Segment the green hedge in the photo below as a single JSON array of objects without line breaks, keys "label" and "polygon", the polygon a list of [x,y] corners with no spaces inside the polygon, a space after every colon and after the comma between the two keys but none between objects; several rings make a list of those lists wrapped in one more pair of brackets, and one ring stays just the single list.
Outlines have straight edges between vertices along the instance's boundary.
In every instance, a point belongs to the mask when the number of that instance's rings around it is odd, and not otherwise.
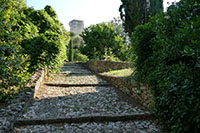
[{"label": "green hedge", "polygon": [[134,59],[134,65],[136,68],[134,77],[141,82],[149,84],[154,91],[155,105],[155,112],[168,128],[170,132],[178,133],[189,132],[198,133],[200,130],[200,28],[200,1],[194,0],[182,0],[175,6],[171,6],[166,13],[161,14],[154,17],[152,19],[149,23],[137,27],[132,37],[132,51]]},{"label": "green hedge", "polygon": [[11,1],[6,3],[2,2],[0,2],[0,52],[0,101],[7,101],[14,96],[14,92],[16,92],[18,87],[23,87],[23,86],[28,79],[29,77],[28,68],[30,64],[27,62],[29,58],[28,55],[26,55],[22,54],[22,48],[20,45],[20,41],[22,37],[18,32],[13,29],[13,25],[17,25],[17,22],[16,17],[19,15],[15,13],[15,12],[25,6],[22,2],[20,7],[19,4],[15,2],[17,1],[12,1],[12,5],[11,6]]},{"label": "green hedge", "polygon": [[68,43],[70,38],[63,25],[59,21],[55,12],[50,6],[46,6],[44,10],[35,10],[26,6],[26,3],[22,0],[8,0],[6,1],[0,1],[0,102],[8,102],[10,98],[13,98],[16,93],[23,89],[29,78],[34,72],[37,68],[47,68],[51,70],[55,70],[67,59],[66,54],[66,46]]}]

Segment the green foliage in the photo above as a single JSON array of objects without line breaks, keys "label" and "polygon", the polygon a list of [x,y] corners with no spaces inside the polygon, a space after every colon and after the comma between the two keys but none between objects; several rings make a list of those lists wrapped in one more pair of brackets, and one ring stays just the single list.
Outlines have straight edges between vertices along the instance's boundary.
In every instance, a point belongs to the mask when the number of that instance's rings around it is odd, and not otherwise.
[{"label": "green foliage", "polygon": [[69,45],[69,61],[72,62],[74,61],[74,53],[73,42],[71,38]]},{"label": "green foliage", "polygon": [[121,60],[125,60],[126,58],[126,54],[127,46],[124,39],[121,35],[120,30],[117,30],[117,28],[115,28],[114,24],[110,23],[102,23],[100,24],[92,25],[84,30],[84,32],[82,32],[81,36],[83,39],[85,43],[80,49],[81,49],[81,53],[82,53],[88,56],[89,59],[97,59],[95,58],[103,59],[103,56],[105,52],[104,49],[107,48],[111,48],[114,55],[120,59]]},{"label": "green foliage", "polygon": [[57,15],[55,11],[52,7],[47,5],[44,9],[45,9],[45,10],[53,19],[57,19]]},{"label": "green foliage", "polygon": [[75,49],[78,48],[82,47],[80,46],[83,45],[83,39],[78,35],[74,37],[73,38],[73,44]]},{"label": "green foliage", "polygon": [[66,54],[66,45],[68,44],[69,36],[65,30],[62,24],[57,20],[56,21],[56,16],[57,16],[55,12],[50,6],[46,6],[44,10],[34,10],[30,8],[25,8],[23,11],[25,18],[22,18],[22,26],[19,27],[21,28],[28,27],[24,33],[28,34],[29,32],[31,36],[27,36],[22,42],[21,45],[24,49],[24,53],[30,55],[31,59],[30,61],[31,63],[30,71],[34,71],[36,68],[45,67],[49,69],[55,69],[63,63],[63,61],[67,59]]},{"label": "green foliage", "polygon": [[66,58],[66,46],[69,41],[69,34],[65,30],[63,26],[56,18],[56,14],[54,10],[49,6],[46,7],[45,10],[35,10],[26,6],[26,3],[22,0],[1,0],[0,3],[0,52],[0,101],[8,101],[10,97],[13,98],[14,94],[18,92],[22,89],[33,72],[38,68],[42,68],[44,67],[53,70],[57,68],[61,65]]},{"label": "green foliage", "polygon": [[107,49],[108,48],[105,48],[104,55],[103,56],[104,60],[111,61],[121,61],[116,57],[115,56],[113,53],[111,48]]},{"label": "green foliage", "polygon": [[122,2],[122,4],[119,9],[120,13],[120,15],[122,19],[124,22],[125,30],[131,34],[133,31],[134,27],[138,26],[136,25],[144,24],[145,22],[144,18],[145,18],[146,7],[145,4],[146,6],[146,1],[142,0],[121,0]]},{"label": "green foliage", "polygon": [[[47,30],[47,32],[27,41],[26,39],[23,46],[24,50],[25,53],[30,55],[31,59],[30,61],[32,65],[31,65],[33,70],[34,70],[41,67],[42,68],[46,67],[50,69],[56,68],[56,64],[59,65],[61,65],[62,60],[66,59],[66,55],[62,53],[64,53],[66,52],[66,48],[64,44],[61,43],[63,43],[59,34],[52,32],[48,32]],[[28,42],[30,43],[27,43]]]},{"label": "green foliage", "polygon": [[133,32],[131,40],[132,44],[131,52],[132,51],[134,52],[130,54],[134,63],[134,67],[136,68],[135,75],[134,75],[136,79],[144,83],[149,83],[149,81],[147,79],[150,74],[154,68],[154,62],[151,57],[153,53],[152,46],[154,45],[154,41],[156,34],[152,29],[152,24],[150,23],[145,23],[147,24],[137,26],[135,29],[135,32]]},{"label": "green foliage", "polygon": [[129,45],[130,39],[127,32],[126,32],[124,28],[122,19],[119,17],[115,18],[112,18],[114,19],[109,22],[109,23],[113,24],[115,29],[121,38],[122,37],[124,40],[126,44],[127,42],[127,45]]},{"label": "green foliage", "polygon": [[[29,64],[30,63],[26,62],[29,56],[21,54],[21,50],[22,50],[21,46],[19,44],[22,38],[19,33],[12,29],[12,25],[16,25],[17,24],[17,20],[15,19],[17,14],[12,11],[13,10],[13,6],[15,6],[19,8],[21,6],[17,6],[17,2],[15,3],[12,1],[15,4],[9,8],[5,4],[0,2],[1,6],[0,13],[0,60],[0,101],[7,101],[8,103],[9,98],[14,96],[13,95],[17,92],[16,91],[19,87],[23,87],[26,82],[28,79],[29,74],[27,71]],[[10,1],[6,4],[10,5]]]},{"label": "green foliage", "polygon": [[76,33],[71,31],[68,33],[70,33],[70,37],[73,38],[76,36]]},{"label": "green foliage", "polygon": [[153,16],[157,13],[160,13],[163,9],[163,0],[150,0],[150,7],[147,0],[121,0],[122,2],[122,4],[119,9],[121,18],[124,22],[125,30],[131,35],[134,30],[134,28],[138,25],[144,24],[149,21],[149,17]]},{"label": "green foliage", "polygon": [[133,51],[136,69],[136,73],[135,78],[145,83],[149,83],[154,91],[155,105],[156,113],[171,132],[175,133],[190,132],[198,133],[200,130],[200,91],[200,51],[199,47],[200,43],[200,29],[199,31],[200,23],[200,2],[196,0],[181,0],[176,6],[172,6],[168,9],[167,13],[156,16],[147,24],[137,27],[132,37],[132,49]]},{"label": "green foliage", "polygon": [[74,60],[78,62],[85,62],[89,61],[88,57],[85,55],[81,53],[80,52],[80,51],[76,49],[74,53]]},{"label": "green foliage", "polygon": [[150,14],[149,12],[150,16],[153,16],[157,13],[163,12],[163,0],[150,0]]},{"label": "green foliage", "polygon": [[22,8],[26,7],[26,4],[24,0],[0,0],[1,10],[6,10],[4,11],[12,9],[13,12],[17,12],[21,10]]}]

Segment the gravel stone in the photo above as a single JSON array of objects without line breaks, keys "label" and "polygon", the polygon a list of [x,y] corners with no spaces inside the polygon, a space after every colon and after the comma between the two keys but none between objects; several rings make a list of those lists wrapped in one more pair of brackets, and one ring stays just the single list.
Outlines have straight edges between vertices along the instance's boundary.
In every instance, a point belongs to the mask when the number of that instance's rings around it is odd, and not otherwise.
[{"label": "gravel stone", "polygon": [[[63,87],[49,86],[42,83],[37,93],[37,99],[28,106],[26,106],[26,97],[33,97],[34,91],[27,92],[18,96],[17,100],[18,104],[15,103],[11,104],[6,108],[0,110],[0,127],[7,127],[12,126],[12,121],[10,116],[17,116],[17,120],[18,119],[25,120],[29,119],[30,120],[37,119],[41,120],[52,119],[67,118],[85,116],[121,115],[126,115],[135,113],[142,114],[151,113],[138,106],[133,105],[121,99],[120,97],[113,87],[100,86],[86,87],[75,86],[73,87]],[[138,121],[129,121],[107,122],[99,122],[71,123],[52,124],[40,125],[31,125],[18,127],[14,127],[13,133],[31,133],[29,132],[43,133],[49,132],[58,133],[114,133],[161,133],[161,129],[159,125],[155,124],[153,120],[142,120]],[[74,63],[67,63],[60,69],[62,73],[52,73],[47,77],[45,79],[44,83],[59,84],[57,83],[68,84],[73,84],[77,85],[84,84],[95,84],[108,83],[106,81],[95,75],[95,74],[79,65]],[[0,132],[9,132],[9,130],[1,130],[0,128]],[[1,117],[4,112],[6,114],[5,118]],[[15,119],[16,117],[11,117]]]}]

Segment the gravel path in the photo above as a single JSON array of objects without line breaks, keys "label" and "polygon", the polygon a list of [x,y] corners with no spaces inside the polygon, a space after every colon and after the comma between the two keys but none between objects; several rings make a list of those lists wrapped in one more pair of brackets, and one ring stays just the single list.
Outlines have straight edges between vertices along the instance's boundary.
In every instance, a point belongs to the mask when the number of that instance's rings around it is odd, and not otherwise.
[{"label": "gravel path", "polygon": [[[43,84],[40,88],[37,99],[19,118],[21,120],[41,120],[71,118],[77,118],[85,116],[116,116],[120,115],[141,114],[149,114],[151,113],[143,109],[138,106],[134,106],[121,99],[120,97],[113,87],[99,86],[88,86],[82,87],[78,86],[70,87],[66,87],[50,86]],[[16,127],[15,128],[14,132],[19,133],[24,132],[22,133],[37,132],[44,133],[48,132],[59,133],[75,133],[73,132],[82,133],[89,133],[87,132],[96,133],[109,133],[113,132],[118,133],[124,133],[128,132],[133,133],[160,133],[161,131],[159,127],[151,120],[135,120],[135,121],[101,122],[95,122],[73,123],[50,124],[40,125],[32,125]],[[45,83],[58,84],[72,84],[76,85],[85,84],[108,84],[107,82],[88,70],[77,64],[72,64],[68,63],[61,69],[61,73],[56,74],[54,73],[50,74],[50,76],[46,78]]]},{"label": "gravel path", "polygon": [[43,97],[46,99],[37,100],[29,109],[23,116],[23,117],[28,119],[31,118],[36,119],[41,118],[39,119],[53,118],[57,117],[58,118],[66,117],[77,116],[92,114],[106,114],[104,115],[111,114],[121,114],[140,113],[144,113],[144,111],[137,107],[133,107],[127,103],[123,101],[121,101],[119,97],[114,91],[110,86],[110,88],[104,87],[75,87],[65,88],[51,87],[47,87],[45,93]]}]

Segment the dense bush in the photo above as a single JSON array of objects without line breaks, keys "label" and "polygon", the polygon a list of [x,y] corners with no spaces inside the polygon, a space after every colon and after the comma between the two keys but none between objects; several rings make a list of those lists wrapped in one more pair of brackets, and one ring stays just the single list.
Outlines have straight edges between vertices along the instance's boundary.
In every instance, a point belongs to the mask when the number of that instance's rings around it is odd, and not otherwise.
[{"label": "dense bush", "polygon": [[104,49],[107,48],[113,49],[112,50],[113,54],[121,60],[126,60],[127,58],[127,48],[126,41],[122,35],[120,31],[114,24],[110,23],[102,23],[100,24],[92,25],[84,30],[81,36],[83,38],[85,45],[81,47],[81,53],[82,53],[88,56],[89,59],[94,59],[99,58],[97,59],[102,59],[105,53]]},{"label": "dense bush", "polygon": [[[23,40],[21,44],[24,49],[25,53],[30,55],[31,57],[31,61],[30,59],[31,65],[31,70],[33,70],[36,68],[45,66],[52,69],[57,67],[62,64],[63,60],[67,60],[66,53],[66,44],[68,44],[69,39],[69,35],[68,35],[60,22],[58,21],[57,16],[55,12],[50,6],[46,6],[44,10],[34,10],[30,8],[24,8],[23,13],[26,18],[22,18],[22,23],[21,27],[27,27],[27,23],[29,24],[31,21],[33,25],[28,32],[24,32],[27,34],[27,33],[31,33],[31,37],[29,37]],[[32,30],[35,29],[34,26],[37,26],[36,30]],[[37,33],[33,32],[36,31]]]},{"label": "dense bush", "polygon": [[16,18],[18,14],[14,13],[17,9],[20,10],[20,9],[24,3],[20,6],[20,4],[16,1],[8,2],[9,3],[4,3],[4,1],[0,1],[0,6],[1,4],[0,11],[0,101],[8,101],[9,98],[14,96],[13,95],[19,87],[23,87],[24,83],[28,80],[29,73],[27,71],[29,64],[30,63],[26,62],[28,58],[28,56],[21,53],[22,49],[20,45],[19,44],[22,37],[18,32],[12,29],[12,25],[17,25],[17,21]]},{"label": "dense bush", "polygon": [[135,78],[145,83],[148,83],[154,91],[156,113],[167,127],[169,128],[170,132],[178,133],[189,132],[198,133],[200,130],[200,82],[200,32],[199,28],[200,26],[200,1],[194,0],[183,0],[175,6],[171,6],[168,10],[167,13],[156,16],[147,24],[137,27],[132,37],[132,44],[136,70]]},{"label": "dense bush", "polygon": [[78,62],[85,62],[89,61],[88,57],[80,52],[78,49],[75,49],[74,52],[74,60]]},{"label": "dense bush", "polygon": [[156,34],[152,29],[152,25],[151,23],[147,23],[144,25],[140,25],[135,28],[135,32],[132,35],[131,41],[133,46],[131,47],[131,51],[133,51],[132,55],[131,56],[134,62],[134,67],[136,68],[135,75],[134,75],[139,81],[147,84],[149,81],[147,79],[149,75],[150,77],[154,64],[154,63],[151,57],[153,53],[152,47],[154,43],[154,41]]},{"label": "dense bush", "polygon": [[116,57],[115,56],[112,51],[112,49],[108,48],[110,49],[105,48],[103,58],[103,60],[110,61],[121,61]]},{"label": "dense bush", "polygon": [[69,34],[65,30],[62,24],[58,21],[57,16],[54,10],[49,6],[45,7],[45,10],[35,10],[26,6],[26,3],[22,0],[1,0],[0,3],[0,101],[6,101],[16,93],[20,91],[24,86],[27,82],[30,76],[37,68],[44,67],[50,69],[54,69],[61,65],[66,58],[66,46],[69,41]]},{"label": "dense bush", "polygon": [[43,67],[47,67],[49,69],[58,68],[55,66],[61,64],[64,59],[66,59],[66,48],[62,41],[61,42],[61,38],[59,34],[52,32],[47,32],[49,31],[45,32],[45,33],[33,38],[34,39],[25,40],[25,44],[23,44],[24,52],[25,53],[29,55],[30,55],[30,62],[32,66],[30,67],[34,70],[37,68]]}]

